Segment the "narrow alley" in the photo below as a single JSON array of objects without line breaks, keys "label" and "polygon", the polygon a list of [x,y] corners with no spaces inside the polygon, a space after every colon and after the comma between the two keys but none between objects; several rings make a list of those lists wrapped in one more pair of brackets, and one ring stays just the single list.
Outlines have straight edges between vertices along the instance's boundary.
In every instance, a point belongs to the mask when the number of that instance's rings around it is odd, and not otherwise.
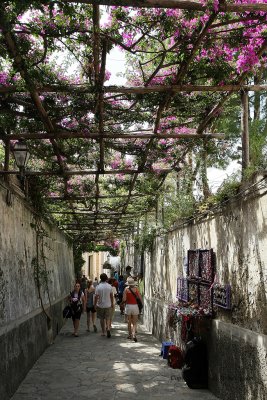
[{"label": "narrow alley", "polygon": [[[267,0],[1,0],[0,8],[0,400],[121,400],[267,400]],[[86,315],[81,316],[82,310],[100,317],[103,331],[91,332],[86,331]],[[110,336],[110,316],[114,314],[114,303],[129,317],[129,335],[124,317],[116,310],[111,336],[104,338],[105,327]],[[135,340],[135,324],[141,312],[144,316]],[[73,320],[64,318],[66,305],[70,306]]]},{"label": "narrow alley", "polygon": [[166,360],[159,356],[161,348],[161,343],[139,325],[138,339],[137,343],[127,340],[127,327],[123,317],[116,310],[116,315],[111,338],[101,337],[100,333],[86,332],[85,315],[81,318],[80,336],[76,338],[72,336],[72,323],[69,319],[55,340],[54,344],[49,347],[38,360],[19,387],[12,400],[65,400],[77,398],[81,400],[85,399],[98,398],[99,400],[128,399],[146,400],[150,399],[183,400],[217,400],[208,390],[190,390],[181,377],[181,370],[173,369],[167,366]]}]

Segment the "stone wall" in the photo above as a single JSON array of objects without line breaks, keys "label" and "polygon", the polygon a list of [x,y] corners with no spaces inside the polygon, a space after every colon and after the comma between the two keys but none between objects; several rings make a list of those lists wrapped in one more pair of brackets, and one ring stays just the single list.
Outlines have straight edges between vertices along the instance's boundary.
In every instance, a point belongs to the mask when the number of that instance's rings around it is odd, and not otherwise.
[{"label": "stone wall", "polygon": [[267,363],[267,227],[267,199],[265,178],[258,177],[242,195],[215,214],[208,213],[202,221],[183,226],[178,226],[166,236],[157,238],[152,252],[146,254],[145,265],[145,300],[144,319],[148,329],[154,333],[160,340],[171,339],[177,343],[181,344],[179,324],[176,330],[170,330],[167,321],[167,312],[169,303],[176,301],[176,277],[184,275],[184,260],[189,249],[213,249],[216,255],[216,280],[222,284],[230,284],[232,289],[232,308],[230,312],[219,308],[216,312],[216,318],[211,325],[203,329],[209,348],[210,372],[210,389],[222,399],[241,400],[255,399],[262,400],[267,398],[267,381],[266,377]]},{"label": "stone wall", "polygon": [[[22,197],[17,194],[0,182],[0,320],[0,396],[1,400],[9,399],[34,363],[53,339],[63,324],[62,311],[65,303],[65,299],[74,282],[73,252],[71,243],[67,241],[67,237],[54,226],[39,220]],[[42,227],[44,236],[42,240],[40,234],[37,247],[37,233],[38,227]],[[38,290],[35,277],[39,275],[40,290]],[[39,274],[36,268],[39,264]],[[39,263],[35,263],[38,257]]]}]

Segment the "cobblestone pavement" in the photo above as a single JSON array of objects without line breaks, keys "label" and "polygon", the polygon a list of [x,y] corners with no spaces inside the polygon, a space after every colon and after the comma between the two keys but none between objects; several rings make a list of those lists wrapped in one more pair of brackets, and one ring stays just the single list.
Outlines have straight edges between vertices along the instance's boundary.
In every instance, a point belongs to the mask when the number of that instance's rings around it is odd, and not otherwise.
[{"label": "cobblestone pavement", "polygon": [[140,325],[138,329],[138,343],[127,339],[127,327],[122,316],[116,311],[111,338],[103,337],[98,333],[86,331],[85,315],[82,316],[79,337],[72,337],[72,321],[68,320],[54,342],[37,361],[24,380],[11,400],[70,400],[77,399],[82,400],[95,398],[99,400],[116,400],[120,399],[151,400],[161,399],[172,400],[214,400],[218,399],[207,390],[190,390],[181,377],[181,371],[172,369],[166,365],[166,361],[160,357],[161,343],[150,334],[144,331]]}]

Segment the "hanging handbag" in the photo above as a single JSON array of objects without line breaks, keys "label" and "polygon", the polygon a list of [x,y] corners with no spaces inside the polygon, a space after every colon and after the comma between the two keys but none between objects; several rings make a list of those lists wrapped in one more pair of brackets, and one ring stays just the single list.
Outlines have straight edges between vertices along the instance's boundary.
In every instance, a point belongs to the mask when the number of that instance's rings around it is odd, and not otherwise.
[{"label": "hanging handbag", "polygon": [[63,310],[63,318],[71,318],[73,314],[73,313],[72,309],[70,305],[67,305]]}]

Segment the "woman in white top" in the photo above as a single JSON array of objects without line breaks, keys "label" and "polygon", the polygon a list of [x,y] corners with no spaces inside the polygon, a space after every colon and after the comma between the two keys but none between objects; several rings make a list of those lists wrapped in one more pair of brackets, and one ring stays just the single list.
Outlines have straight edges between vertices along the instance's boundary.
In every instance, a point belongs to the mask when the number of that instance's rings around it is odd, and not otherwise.
[{"label": "woman in white top", "polygon": [[68,297],[72,311],[72,315],[73,325],[74,330],[73,334],[76,338],[78,336],[78,332],[79,328],[81,315],[85,310],[85,306],[86,306],[84,293],[82,291],[79,283],[77,281],[74,286],[74,290],[72,291]]}]

